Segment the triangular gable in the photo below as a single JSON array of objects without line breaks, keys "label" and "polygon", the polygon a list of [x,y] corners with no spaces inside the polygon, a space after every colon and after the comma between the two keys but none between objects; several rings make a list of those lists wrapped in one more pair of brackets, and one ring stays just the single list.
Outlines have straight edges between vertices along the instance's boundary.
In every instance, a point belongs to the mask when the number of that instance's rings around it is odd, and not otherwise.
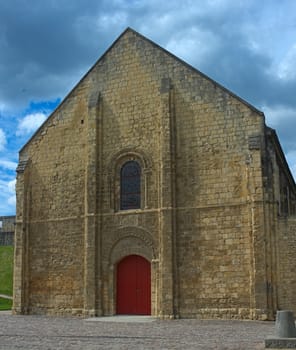
[{"label": "triangular gable", "polygon": [[78,82],[65,97],[57,107],[44,122],[36,131],[19,152],[21,153],[26,147],[35,137],[44,126],[51,118],[62,106],[68,98],[77,87],[93,70],[105,57],[127,33],[132,33],[140,39],[145,41],[149,43],[156,48],[179,62],[195,73],[199,75],[213,84],[220,89],[224,91],[231,96],[238,100],[256,113],[264,116],[264,113],[243,99],[220,84],[208,76],[189,64],[154,42],[131,28],[129,26],[111,45],[103,54],[94,64],[83,76]]}]

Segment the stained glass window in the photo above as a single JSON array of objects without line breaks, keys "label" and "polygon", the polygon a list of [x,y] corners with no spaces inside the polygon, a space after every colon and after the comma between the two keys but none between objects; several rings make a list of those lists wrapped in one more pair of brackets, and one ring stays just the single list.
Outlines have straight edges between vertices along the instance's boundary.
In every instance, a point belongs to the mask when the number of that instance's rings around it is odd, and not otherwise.
[{"label": "stained glass window", "polygon": [[120,180],[120,209],[122,210],[137,209],[141,207],[141,168],[137,161],[128,161],[123,165],[121,169]]}]

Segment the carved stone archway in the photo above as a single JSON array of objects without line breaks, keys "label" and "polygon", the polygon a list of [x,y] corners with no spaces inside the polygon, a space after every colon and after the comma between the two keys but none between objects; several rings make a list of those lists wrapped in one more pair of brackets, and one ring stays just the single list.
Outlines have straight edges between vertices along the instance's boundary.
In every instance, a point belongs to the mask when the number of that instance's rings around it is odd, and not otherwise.
[{"label": "carved stone archway", "polygon": [[104,293],[105,315],[112,315],[116,314],[116,271],[117,263],[127,256],[134,255],[140,255],[151,263],[151,315],[157,315],[158,305],[157,295],[158,287],[158,277],[159,273],[157,260],[155,258],[155,253],[154,244],[149,233],[142,229],[131,227],[118,230],[112,245],[109,250],[108,266],[104,267],[106,279],[105,277]]}]

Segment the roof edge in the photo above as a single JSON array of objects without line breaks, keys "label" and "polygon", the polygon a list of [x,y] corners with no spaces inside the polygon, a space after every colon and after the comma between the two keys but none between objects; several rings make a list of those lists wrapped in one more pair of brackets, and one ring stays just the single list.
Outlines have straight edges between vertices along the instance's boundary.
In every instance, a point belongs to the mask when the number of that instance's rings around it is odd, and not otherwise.
[{"label": "roof edge", "polygon": [[116,39],[107,49],[95,62],[91,67],[78,81],[74,86],[65,96],[59,104],[50,114],[46,119],[38,128],[29,139],[22,147],[19,151],[19,154],[23,152],[24,150],[31,142],[38,133],[44,126],[52,117],[62,106],[64,103],[70,96],[76,88],[91,72],[94,68],[107,54],[125,34],[126,32],[131,31],[135,33],[138,33],[129,27],[127,27]]},{"label": "roof edge", "polygon": [[264,116],[264,112],[260,110],[247,101],[236,94],[207,75],[188,63],[172,53],[150,39],[141,34],[133,29],[129,27],[127,27],[127,28],[122,35],[126,32],[129,31],[133,32],[136,35],[146,41],[147,41],[153,45],[173,58],[189,68],[191,70],[201,75],[201,76],[209,81],[229,94],[240,101],[255,112],[263,116]]},{"label": "roof edge", "polygon": [[19,154],[23,152],[25,148],[29,145],[34,138],[44,126],[62,106],[64,103],[71,95],[76,88],[92,71],[95,67],[112,49],[117,43],[127,32],[131,32],[140,38],[148,42],[152,45],[181,63],[186,66],[191,70],[197,73],[210,82],[241,102],[256,113],[264,117],[264,113],[245,100],[234,93],[216,81],[200,71],[196,68],[191,65],[156,43],[138,32],[131,27],[127,27],[115,40],[99,58],[95,62],[91,67],[79,80],[69,92],[68,92],[60,103],[51,113],[47,118],[39,127],[33,134],[30,138],[23,146],[19,151]]},{"label": "roof edge", "polygon": [[286,174],[289,180],[289,181],[294,188],[296,194],[296,183],[291,171],[284,153],[278,137],[275,129],[274,129],[270,127],[266,126],[267,135],[271,138],[275,146],[275,150],[282,164],[284,171]]}]

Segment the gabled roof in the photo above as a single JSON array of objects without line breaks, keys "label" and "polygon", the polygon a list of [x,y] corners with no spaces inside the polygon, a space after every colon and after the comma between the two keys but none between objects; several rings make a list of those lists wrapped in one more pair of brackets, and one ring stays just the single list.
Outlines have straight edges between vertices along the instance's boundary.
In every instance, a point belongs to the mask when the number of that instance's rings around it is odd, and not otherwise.
[{"label": "gabled roof", "polygon": [[112,43],[112,44],[95,63],[84,75],[65,97],[57,107],[38,129],[21,149],[19,152],[21,153],[24,149],[38,133],[51,117],[54,113],[60,109],[63,104],[80,83],[89,75],[92,71],[105,57],[112,49],[127,33],[131,32],[142,40],[143,40],[151,44],[151,45],[165,53],[167,55],[178,61],[189,69],[198,74],[233,97],[238,100],[256,113],[260,114],[260,115],[264,116],[264,113],[243,99],[220,84],[208,76],[189,64],[173,54],[165,49],[146,37],[129,27]]}]

